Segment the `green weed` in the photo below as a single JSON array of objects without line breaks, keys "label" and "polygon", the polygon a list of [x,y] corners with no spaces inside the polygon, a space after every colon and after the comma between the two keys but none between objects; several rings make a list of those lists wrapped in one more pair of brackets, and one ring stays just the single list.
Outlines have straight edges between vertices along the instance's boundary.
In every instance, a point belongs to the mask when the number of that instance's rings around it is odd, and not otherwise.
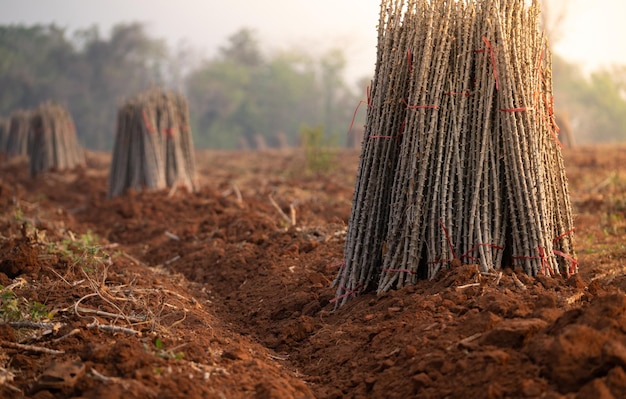
[{"label": "green weed", "polygon": [[70,237],[64,239],[60,242],[48,244],[48,253],[59,255],[71,261],[73,265],[80,264],[85,272],[91,272],[95,271],[95,265],[110,255],[101,250],[100,238],[89,229],[86,234],[83,234],[77,237],[70,233]]},{"label": "green weed", "polygon": [[20,222],[24,220],[24,213],[22,209],[18,207],[16,207],[14,213],[14,217],[15,221]]},{"label": "green weed", "polygon": [[19,307],[19,302],[14,292],[10,290],[3,288],[5,287],[0,286],[0,316],[4,322],[8,322],[15,321],[19,320],[23,318],[22,313]]},{"label": "green weed", "polygon": [[[166,359],[181,360],[184,358],[184,354],[182,351],[174,352],[176,348],[168,350],[166,349],[164,344],[161,338],[156,337],[154,341],[154,345],[156,349],[156,351],[151,352],[157,357]],[[144,344],[144,349],[149,352],[147,345]]]},{"label": "green weed", "polygon": [[36,301],[31,304],[24,298],[19,298],[11,289],[14,285],[5,288],[0,285],[0,318],[5,322],[11,322],[27,320],[38,322],[51,319],[54,315],[48,311],[46,305]]},{"label": "green weed", "polygon": [[336,137],[327,137],[321,127],[316,127],[302,126],[300,133],[301,141],[305,152],[306,166],[307,170],[317,174],[326,173],[333,169],[336,156]]},{"label": "green weed", "polygon": [[51,319],[54,315],[48,311],[46,305],[35,301],[32,305],[29,311],[30,316],[31,320],[38,321],[47,320]]}]

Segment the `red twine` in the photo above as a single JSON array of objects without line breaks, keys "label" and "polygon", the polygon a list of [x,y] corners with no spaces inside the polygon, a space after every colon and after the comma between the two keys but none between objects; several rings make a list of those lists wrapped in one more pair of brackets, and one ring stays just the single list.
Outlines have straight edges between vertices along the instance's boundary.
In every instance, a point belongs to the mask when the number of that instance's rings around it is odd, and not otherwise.
[{"label": "red twine", "polygon": [[[578,266],[578,261],[574,258],[573,257],[562,252],[557,250],[553,250],[554,254],[562,257],[567,260],[571,263],[570,267],[568,270],[568,277],[569,277],[574,274]],[[575,228],[573,228],[568,231],[556,237],[553,241],[555,243],[562,239],[563,238],[571,234],[575,231]]]},{"label": "red twine", "polygon": [[142,112],[143,120],[144,118],[144,123],[147,129],[150,133],[155,133],[156,131],[152,126],[144,109]]},{"label": "red twine", "polygon": [[165,131],[166,135],[170,137],[173,137],[175,132],[175,129],[173,128],[167,128]]},{"label": "red twine", "polygon": [[552,270],[550,270],[552,276],[554,274],[552,269],[547,260],[545,251],[543,247],[539,246],[538,249],[539,254],[541,259],[541,264],[542,272],[545,276],[546,275],[546,271],[548,267]]},{"label": "red twine", "polygon": [[500,250],[504,249],[500,246],[493,244],[478,244],[472,248],[460,257],[460,259],[467,258],[473,261],[477,261],[478,259],[471,256],[470,254],[479,248],[479,247],[484,246]]},{"label": "red twine", "polygon": [[543,55],[544,57],[545,50],[543,50],[539,55],[538,61],[537,64],[538,76],[541,81],[545,84],[546,83],[545,80],[541,66],[543,59]]},{"label": "red twine", "polygon": [[394,139],[394,138],[398,139],[399,142],[404,132],[404,129],[406,125],[406,118],[401,125],[399,134],[397,136],[387,135],[373,135],[369,136],[369,139],[374,139],[378,138],[387,139]]},{"label": "red twine", "polygon": [[[560,129],[558,125],[556,123],[554,112],[554,96],[551,96],[549,103],[546,98],[546,104],[548,107],[548,111],[550,118],[551,121],[555,131],[560,134]],[[545,99],[545,94],[544,97]]]},{"label": "red twine", "polygon": [[524,107],[519,107],[519,108],[501,109],[499,110],[502,112],[508,112],[510,113],[528,111],[532,111],[535,109],[532,107],[528,107],[530,108]]},{"label": "red twine", "polygon": [[542,114],[542,118],[544,122],[548,127],[549,130],[552,135],[555,142],[561,149],[565,148],[565,147],[560,141],[558,137],[558,133],[552,128],[552,124],[550,122],[546,120],[545,115]]},{"label": "red twine", "polygon": [[437,109],[441,108],[439,106],[431,105],[410,105],[405,101],[407,100],[402,99],[402,102],[406,105],[407,109]]},{"label": "red twine", "polygon": [[[512,258],[515,259],[527,260],[532,259],[541,259],[542,272],[545,276],[547,269],[553,276],[554,272],[553,269],[547,260],[545,249],[540,246],[538,248],[539,256],[517,256]],[[578,265],[578,261],[574,258],[572,256],[568,255],[561,251],[553,249],[552,252],[555,255],[560,256],[569,261],[570,261],[571,265],[567,272],[567,276],[569,277],[574,274],[576,269]],[[568,235],[572,233],[575,230],[573,229],[555,238],[554,242],[555,242]]]},{"label": "red twine", "polygon": [[572,228],[572,229],[560,235],[553,240],[554,244],[555,243],[565,237],[571,234],[575,231],[575,228]]},{"label": "red twine", "polygon": [[368,108],[372,108],[371,103],[370,92],[370,88],[368,85],[366,88],[366,95],[367,101],[361,100],[359,102],[354,111],[353,116],[348,132],[352,130],[358,110],[361,104],[367,104]]},{"label": "red twine", "polygon": [[568,277],[572,276],[575,272],[577,268],[578,264],[578,261],[574,258],[562,252],[557,250],[553,250],[554,254],[562,257],[567,260],[571,262],[571,266],[568,270]]},{"label": "red twine", "polygon": [[524,260],[528,260],[537,259],[541,260],[541,272],[544,276],[546,273],[546,266],[547,260],[545,256],[545,251],[540,245],[538,248],[539,256],[517,256],[513,257],[513,259]]},{"label": "red twine", "polygon": [[451,239],[446,228],[440,218],[439,223],[443,230],[448,244],[451,252],[453,256],[453,259],[457,258],[452,244]]},{"label": "red twine", "polygon": [[334,265],[329,266],[329,268],[340,268],[345,266],[346,265],[345,261],[343,261],[336,264],[332,264]]},{"label": "red twine", "polygon": [[356,295],[361,287],[361,286],[359,283],[355,288],[354,290],[347,290],[346,286],[341,288],[347,291],[345,293],[330,300],[329,302],[332,303],[336,302],[351,295]]},{"label": "red twine", "polygon": [[[471,256],[470,254],[480,247],[484,246],[500,250],[504,248],[494,244],[490,244],[484,243],[482,244],[478,244],[473,247],[460,257],[459,260],[467,258],[473,261],[477,261],[478,259]],[[448,244],[453,256],[453,259],[456,259],[456,254],[453,247],[450,237],[446,228],[440,218],[439,223],[443,230]],[[451,262],[448,260],[444,260],[442,261],[429,262],[429,264],[434,264]]]},{"label": "red twine", "polygon": [[[490,42],[487,38],[483,36],[482,39],[490,53],[490,57],[493,69],[493,73],[495,81],[496,90],[499,90],[499,84],[497,68],[495,57],[495,53],[492,46]],[[484,49],[482,50],[476,50],[476,53],[481,53],[487,51]]]}]

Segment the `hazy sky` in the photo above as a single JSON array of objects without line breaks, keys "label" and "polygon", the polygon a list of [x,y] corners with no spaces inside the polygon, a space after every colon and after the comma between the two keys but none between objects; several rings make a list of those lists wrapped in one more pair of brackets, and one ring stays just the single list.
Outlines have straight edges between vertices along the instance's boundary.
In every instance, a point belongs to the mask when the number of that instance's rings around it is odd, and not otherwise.
[{"label": "hazy sky", "polygon": [[[145,22],[152,36],[166,38],[172,46],[183,40],[206,55],[213,55],[217,47],[226,44],[227,37],[244,27],[255,29],[264,50],[292,48],[298,46],[317,54],[334,47],[342,47],[348,59],[348,72],[355,78],[372,74],[374,70],[378,18],[380,0],[142,0],[0,0],[0,24],[17,23],[54,23],[72,30],[98,24],[106,35],[115,23],[137,21]],[[569,60],[581,63],[588,69],[615,63],[626,65],[626,0],[553,0],[567,3],[567,17],[561,28],[562,37],[554,50]]]}]

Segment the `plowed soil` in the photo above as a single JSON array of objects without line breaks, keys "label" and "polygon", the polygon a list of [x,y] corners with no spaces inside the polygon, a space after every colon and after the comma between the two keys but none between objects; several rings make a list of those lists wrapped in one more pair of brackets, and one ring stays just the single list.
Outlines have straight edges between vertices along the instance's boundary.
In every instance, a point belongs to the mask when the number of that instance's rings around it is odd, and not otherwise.
[{"label": "plowed soil", "polygon": [[29,177],[27,163],[20,159],[0,162],[0,343],[0,398],[425,398],[626,398],[626,191],[626,148],[616,146],[568,149],[564,152],[574,208],[580,273],[570,278],[530,277],[506,268],[501,274],[481,274],[474,264],[448,267],[432,280],[378,296],[372,293],[353,298],[344,306],[335,310],[333,282],[341,262],[359,155],[356,151],[339,152],[329,173],[307,172],[303,152],[296,150],[277,152],[197,152],[200,189],[196,191],[130,192],[117,198],[107,199],[109,154],[89,153],[87,166],[76,171]]}]

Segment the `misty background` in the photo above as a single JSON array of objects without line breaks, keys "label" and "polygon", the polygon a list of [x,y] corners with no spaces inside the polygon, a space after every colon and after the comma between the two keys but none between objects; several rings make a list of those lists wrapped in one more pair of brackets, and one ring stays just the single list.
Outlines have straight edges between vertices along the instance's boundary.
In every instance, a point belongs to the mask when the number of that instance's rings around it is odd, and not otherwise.
[{"label": "misty background", "polygon": [[[55,100],[68,107],[75,121],[81,143],[91,150],[110,150],[113,145],[117,108],[125,99],[153,86],[159,86],[182,92],[188,99],[196,148],[253,148],[263,146],[298,145],[300,131],[307,127],[320,127],[341,146],[347,142],[348,131],[359,102],[366,99],[366,89],[374,73],[379,2],[358,0],[321,0],[315,4],[298,0],[270,0],[266,1],[232,0],[225,5],[212,1],[185,0],[177,2],[136,0],[132,1],[88,2],[73,0],[46,1],[22,0],[0,0],[0,117],[8,117],[15,109],[35,107],[45,100]],[[591,5],[598,20],[583,19],[593,17],[579,0],[543,1],[546,30],[553,46],[553,66],[556,113],[566,120],[577,143],[626,141],[626,53],[622,39],[626,36],[618,19],[626,14],[610,7],[626,8],[626,2],[603,0]],[[365,118],[365,106],[356,113],[355,126],[363,126]]]}]

